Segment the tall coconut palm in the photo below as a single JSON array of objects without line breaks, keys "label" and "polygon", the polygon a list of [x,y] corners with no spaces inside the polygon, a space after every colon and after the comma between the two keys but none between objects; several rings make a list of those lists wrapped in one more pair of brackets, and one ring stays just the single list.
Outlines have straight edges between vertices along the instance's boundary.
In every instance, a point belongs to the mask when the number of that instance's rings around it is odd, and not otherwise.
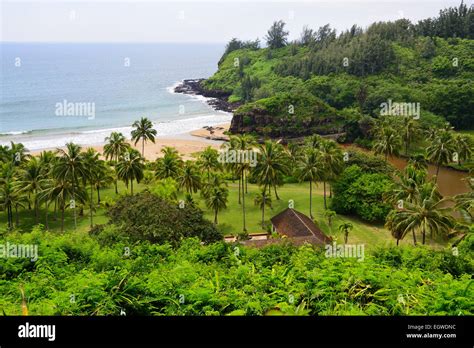
[{"label": "tall coconut palm", "polygon": [[386,226],[397,239],[397,246],[399,240],[403,238],[410,231],[413,235],[414,244],[416,245],[416,232],[422,233],[422,243],[425,244],[426,234],[429,232],[432,238],[434,234],[447,234],[453,225],[453,220],[449,212],[450,208],[442,207],[446,200],[441,198],[435,184],[428,182],[420,190],[420,197],[413,203],[405,202],[403,208],[399,210],[392,210],[389,214],[387,218]]},{"label": "tall coconut palm", "polygon": [[142,157],[144,157],[144,146],[145,142],[149,140],[153,143],[155,143],[155,136],[157,135],[157,131],[153,127],[153,123],[147,118],[142,117],[139,121],[135,121],[132,126],[135,128],[131,133],[132,138],[131,139],[135,146],[141,139],[142,143]]},{"label": "tall coconut palm", "polygon": [[342,171],[344,166],[343,161],[343,155],[341,151],[335,142],[331,140],[325,140],[320,143],[319,152],[319,158],[323,169],[323,173],[322,177],[323,181],[324,196],[324,208],[327,209],[327,205],[326,182],[334,180]]},{"label": "tall coconut palm", "polygon": [[266,192],[268,188],[268,196],[271,196],[271,188],[274,188],[277,200],[278,198],[276,187],[284,174],[289,173],[289,161],[288,156],[281,144],[271,141],[266,141],[265,143],[259,146],[257,154],[257,163],[253,173],[258,183],[262,186],[263,197],[266,201],[267,196]]},{"label": "tall coconut palm", "polygon": [[101,202],[100,190],[109,186],[115,179],[112,169],[105,161],[99,159],[96,169],[95,174],[92,179],[94,187],[97,193],[97,204],[100,204]]},{"label": "tall coconut palm", "polygon": [[408,152],[410,145],[411,142],[417,137],[418,131],[418,124],[416,120],[412,117],[408,116],[406,116],[402,118],[402,122],[403,130],[402,138],[405,145],[405,155],[408,156]]},{"label": "tall coconut palm", "polygon": [[200,169],[205,171],[207,174],[207,181],[211,180],[210,179],[210,175],[211,171],[217,170],[221,168],[221,165],[218,160],[219,156],[219,155],[218,151],[209,146],[208,146],[201,152],[200,152],[197,160],[197,164]]},{"label": "tall coconut palm", "polygon": [[137,150],[132,149],[128,152],[121,156],[116,168],[118,178],[124,181],[128,188],[128,183],[130,182],[131,193],[133,196],[133,180],[136,180],[138,184],[144,176],[144,167],[143,158]]},{"label": "tall coconut palm", "polygon": [[388,156],[398,155],[401,144],[401,139],[400,135],[397,131],[390,127],[383,127],[376,133],[376,141],[373,147],[374,152],[377,154],[384,154],[386,160],[388,160]]},{"label": "tall coconut palm", "polygon": [[226,186],[226,182],[224,180],[221,175],[215,173],[211,174],[210,179],[208,182],[203,182],[201,192],[203,197],[206,198],[208,197],[210,192],[213,187]]},{"label": "tall coconut palm", "polygon": [[218,212],[222,210],[227,208],[228,194],[228,188],[223,185],[216,186],[216,185],[209,189],[207,196],[205,198],[206,206],[214,211],[214,224],[217,225],[218,223]]},{"label": "tall coconut palm", "polygon": [[472,172],[471,175],[465,179],[468,184],[470,191],[454,196],[455,207],[461,214],[467,222],[472,224],[474,221],[474,177]]},{"label": "tall coconut palm", "polygon": [[455,151],[455,143],[451,132],[441,129],[436,133],[436,137],[433,139],[427,149],[427,155],[429,160],[435,162],[437,167],[435,182],[437,182],[439,171],[441,165],[445,165],[452,161],[453,155]]},{"label": "tall coconut palm", "polygon": [[[103,149],[104,155],[107,160],[113,160],[116,166],[119,160],[119,157],[126,152],[129,151],[130,145],[126,142],[126,138],[122,133],[116,132],[112,132],[109,137],[106,137],[105,140],[106,144],[105,144]],[[115,193],[118,194],[117,179],[115,177]]]},{"label": "tall coconut palm", "polygon": [[273,208],[272,207],[272,202],[271,197],[266,195],[264,187],[263,190],[257,194],[256,195],[254,199],[254,205],[258,207],[259,207],[262,212],[262,217],[261,224],[263,230],[265,227],[265,222],[264,224],[265,216],[265,207]]},{"label": "tall coconut palm", "polygon": [[41,189],[41,184],[43,177],[43,170],[41,166],[41,161],[36,157],[31,157],[28,161],[23,164],[20,170],[19,176],[19,180],[17,182],[17,187],[23,192],[29,196],[32,195],[33,197],[33,207],[35,215],[35,223],[38,224],[39,212],[39,205],[38,194]]},{"label": "tall coconut palm", "polygon": [[455,149],[458,154],[458,160],[461,165],[463,161],[467,161],[471,159],[473,153],[474,145],[472,139],[469,135],[461,134],[460,134],[455,137]]},{"label": "tall coconut palm", "polygon": [[422,170],[424,171],[428,169],[428,160],[427,160],[425,155],[423,154],[416,154],[409,159],[408,164],[412,166],[415,170]]},{"label": "tall coconut palm", "polygon": [[297,172],[297,176],[300,181],[309,181],[309,203],[310,201],[309,210],[311,219],[314,218],[312,210],[312,185],[318,181],[322,180],[323,175],[322,171],[322,167],[319,156],[319,151],[311,147],[306,149],[303,154],[299,159],[296,172]]},{"label": "tall coconut palm", "polygon": [[61,177],[55,177],[50,185],[47,185],[45,190],[41,193],[44,197],[48,197],[48,199],[57,200],[59,208],[61,212],[61,232],[64,232],[64,225],[65,211],[68,201],[70,207],[73,202],[73,209],[79,203],[84,203],[87,199],[87,194],[82,186],[75,186],[73,182],[64,177],[60,176]]},{"label": "tall coconut palm", "polygon": [[[13,162],[4,163],[1,169],[0,184],[0,206],[3,208],[1,209],[6,211],[7,215],[7,227],[10,231],[13,227],[13,207],[17,210],[18,206],[22,206],[26,198],[24,195],[21,195],[20,191],[16,188],[14,178],[15,170],[15,166]],[[18,214],[17,216],[17,226],[18,224]]]},{"label": "tall coconut palm", "polygon": [[90,198],[89,202],[90,212],[90,227],[94,226],[93,225],[93,212],[95,209],[94,201],[93,197],[95,177],[99,174],[98,173],[100,165],[99,153],[92,148],[88,148],[84,155],[84,162],[86,169],[87,167],[86,173],[85,180],[89,182],[90,186]]},{"label": "tall coconut palm", "polygon": [[[230,143],[233,149],[239,151],[244,151],[248,152],[252,151],[256,144],[256,140],[252,135],[246,134],[238,135],[230,137]],[[241,179],[242,191],[243,192],[247,193],[248,189],[248,185],[247,181],[250,168],[250,163],[239,162],[241,163],[237,163],[237,167],[240,167],[239,171],[241,175]]]},{"label": "tall coconut palm", "polygon": [[72,143],[67,143],[65,149],[57,149],[58,158],[53,169],[54,177],[60,180],[68,181],[71,185],[72,198],[73,202],[74,226],[77,229],[76,205],[75,192],[78,188],[79,178],[85,178],[87,175],[87,171],[84,162],[84,158],[79,145]]},{"label": "tall coconut palm", "polygon": [[183,161],[180,156],[178,152],[174,148],[170,147],[164,147],[161,151],[164,155],[163,157],[156,160],[156,169],[155,174],[157,178],[162,179],[168,178],[172,178],[176,179],[179,175],[182,169]]},{"label": "tall coconut palm", "polygon": [[177,178],[178,184],[181,189],[185,189],[187,193],[191,196],[193,192],[196,193],[201,186],[201,177],[197,167],[192,161],[186,161],[182,170]]},{"label": "tall coconut palm", "polygon": [[254,170],[257,181],[269,184],[268,190],[273,187],[276,195],[276,198],[279,199],[276,189],[276,187],[281,181],[282,176],[290,172],[288,156],[282,145],[273,141],[266,141],[264,144],[259,146],[257,159],[257,164]]},{"label": "tall coconut palm", "polygon": [[10,148],[9,150],[10,156],[9,156],[14,165],[19,166],[23,164],[32,156],[26,153],[30,151],[21,143],[14,143],[12,140],[10,143]]},{"label": "tall coconut palm", "polygon": [[427,176],[426,170],[420,170],[416,169],[413,165],[409,164],[404,170],[398,177],[399,180],[394,184],[392,189],[384,196],[384,200],[396,206],[400,201],[413,203],[419,198],[420,194],[420,190],[426,182]]}]

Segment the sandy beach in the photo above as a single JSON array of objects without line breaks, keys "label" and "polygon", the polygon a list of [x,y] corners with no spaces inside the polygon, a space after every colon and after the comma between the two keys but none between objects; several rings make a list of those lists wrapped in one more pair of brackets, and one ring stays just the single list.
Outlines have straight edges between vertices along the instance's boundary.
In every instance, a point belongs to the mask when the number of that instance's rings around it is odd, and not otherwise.
[{"label": "sandy beach", "polygon": [[[194,159],[193,154],[201,151],[210,146],[216,149],[220,147],[224,140],[229,138],[223,133],[229,129],[230,123],[218,125],[211,127],[207,127],[195,130],[185,134],[173,136],[160,137],[156,139],[155,143],[149,142],[145,143],[145,149],[144,154],[146,159],[153,161],[163,156],[161,152],[162,149],[167,146],[176,148],[184,160],[190,160]],[[101,145],[82,145],[83,149],[91,147],[102,154],[103,148],[103,144]],[[133,143],[129,142],[132,146],[141,152],[141,141],[135,146]],[[36,155],[45,150],[37,150],[35,151],[31,151],[29,154]]]}]

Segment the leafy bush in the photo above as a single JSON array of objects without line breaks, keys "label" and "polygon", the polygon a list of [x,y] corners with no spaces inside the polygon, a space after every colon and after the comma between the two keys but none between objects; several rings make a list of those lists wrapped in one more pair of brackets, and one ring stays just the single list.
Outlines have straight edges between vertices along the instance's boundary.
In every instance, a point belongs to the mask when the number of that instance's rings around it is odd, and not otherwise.
[{"label": "leafy bush", "polygon": [[366,221],[383,221],[391,209],[390,205],[383,202],[383,195],[392,188],[393,182],[388,175],[379,173],[367,173],[356,165],[352,165],[344,170],[338,181],[333,184],[333,199],[331,203],[332,208],[339,214],[356,214]]},{"label": "leafy bush", "polygon": [[123,233],[129,236],[133,240],[148,240],[155,243],[161,243],[168,242],[175,245],[179,243],[181,239],[194,236],[205,242],[211,242],[222,239],[221,235],[212,223],[203,218],[203,213],[200,209],[188,204],[181,208],[178,204],[169,201],[149,193],[144,192],[133,196],[127,196],[118,201],[115,206],[110,209],[108,213],[111,224],[115,224]]}]

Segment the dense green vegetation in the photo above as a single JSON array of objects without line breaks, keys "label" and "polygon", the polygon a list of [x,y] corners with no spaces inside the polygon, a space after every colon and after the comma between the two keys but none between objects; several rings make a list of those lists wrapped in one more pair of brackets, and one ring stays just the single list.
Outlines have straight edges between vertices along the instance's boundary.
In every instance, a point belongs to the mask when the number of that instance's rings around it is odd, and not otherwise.
[{"label": "dense green vegetation", "polygon": [[[9,257],[0,259],[0,305],[5,314],[63,314],[100,315],[125,313],[148,315],[245,315],[300,314],[307,315],[352,314],[386,315],[407,314],[471,314],[471,301],[473,191],[454,197],[456,204],[453,208],[441,206],[445,199],[438,192],[435,179],[428,179],[423,161],[414,161],[397,180],[384,158],[360,153],[351,149],[345,152],[333,141],[314,135],[305,139],[304,144],[284,146],[271,140],[259,145],[250,135],[233,136],[223,147],[223,153],[246,153],[249,157],[223,161],[222,153],[210,148],[196,155],[196,161],[184,162],[174,148],[163,148],[163,156],[154,162],[147,161],[118,134],[111,134],[104,152],[112,161],[102,160],[98,153],[71,143],[55,152],[45,151],[38,157],[30,156],[20,143],[2,148],[2,176],[0,182],[0,201],[6,223],[0,237],[0,245],[37,245],[38,259]],[[298,248],[288,243],[258,249],[222,242],[222,234],[231,233],[245,241],[254,230],[268,230],[268,211],[284,209],[290,202],[304,209],[335,242],[367,244],[366,252],[356,257],[328,257],[323,249],[307,245]],[[341,214],[356,214],[367,220],[385,221],[388,230],[363,224],[357,219]],[[20,225],[20,214],[35,225],[30,233]],[[337,206],[341,196],[351,207],[341,213]],[[456,252],[444,247],[448,240],[457,246]],[[417,246],[416,234],[428,246]],[[453,209],[462,214],[458,219],[450,215]],[[408,234],[413,236],[414,247],[409,246]],[[314,192],[313,187],[317,182],[321,186]],[[406,207],[396,206],[401,199]],[[339,212],[328,210],[333,205]]]},{"label": "dense green vegetation", "polygon": [[[292,137],[317,133],[322,134],[349,131],[349,123],[380,116],[382,102],[420,103],[420,123],[434,125],[444,119],[458,129],[470,129],[474,127],[472,112],[474,108],[474,88],[471,82],[474,77],[474,9],[463,4],[458,7],[440,11],[440,16],[413,24],[404,18],[393,22],[376,22],[364,30],[356,26],[338,35],[328,24],[314,31],[305,26],[300,39],[289,43],[283,21],[275,22],[266,35],[267,48],[260,48],[258,41],[244,42],[232,39],[219,63],[219,70],[203,84],[205,88],[229,95],[229,102],[239,101],[245,103],[235,111],[234,132],[254,132],[259,135],[282,136]],[[357,137],[361,134],[350,134]]]},{"label": "dense green vegetation", "polygon": [[[339,35],[327,25],[314,32],[306,26],[299,41],[288,43],[284,22],[275,22],[265,37],[268,47],[261,49],[258,41],[231,40],[219,64],[219,70],[203,87],[229,94],[229,101],[242,103],[233,119],[233,134],[219,152],[210,147],[195,155],[195,161],[184,161],[175,148],[165,147],[156,162],[144,159],[144,142],[155,141],[156,131],[147,117],[133,123],[132,143],[141,145],[141,152],[131,146],[120,132],[106,138],[103,154],[70,143],[64,148],[31,156],[21,143],[0,147],[0,248],[10,244],[37,245],[39,257],[33,263],[29,258],[0,257],[0,308],[3,314],[80,315],[170,315],[473,315],[473,226],[474,213],[473,140],[470,131],[454,131],[451,124],[458,128],[472,128],[473,92],[473,11],[463,6],[442,11],[439,17],[413,25],[406,20],[374,24],[365,31],[355,27]],[[271,231],[270,218],[290,206],[308,215],[335,243],[365,247],[365,253],[356,257],[329,257],[322,246],[293,246],[291,241]],[[466,170],[466,193],[444,198],[439,190],[438,179],[442,165]],[[384,116],[380,106],[389,99],[395,102],[418,102],[422,105],[419,118],[399,111]],[[277,244],[255,249],[244,245],[254,232],[266,231]],[[373,150],[374,154],[339,145],[320,134],[337,133],[339,142],[353,142]],[[388,158],[397,155],[407,156],[408,165],[400,171],[389,165]],[[270,138],[286,136],[306,136],[287,144]],[[428,161],[436,166],[435,176],[428,176]],[[238,237],[235,243],[223,242],[224,234]]]},{"label": "dense green vegetation", "polygon": [[35,263],[20,259],[9,259],[0,262],[0,307],[5,315],[20,315],[22,311],[22,299],[19,288],[24,289],[29,315],[119,315],[122,310],[128,315],[381,315],[472,315],[473,290],[471,276],[473,271],[472,242],[463,242],[459,247],[459,256],[454,256],[451,251],[433,251],[423,247],[401,247],[379,248],[360,262],[355,259],[325,257],[325,250],[316,250],[308,245],[297,248],[289,245],[269,246],[262,249],[252,249],[220,242],[203,247],[197,239],[185,239],[177,249],[168,244],[152,244],[145,241],[133,244],[119,240],[112,241],[113,231],[103,231],[109,235],[90,236],[72,232],[62,236],[36,228],[30,233],[8,235],[8,242],[22,244],[38,243],[41,256]]}]

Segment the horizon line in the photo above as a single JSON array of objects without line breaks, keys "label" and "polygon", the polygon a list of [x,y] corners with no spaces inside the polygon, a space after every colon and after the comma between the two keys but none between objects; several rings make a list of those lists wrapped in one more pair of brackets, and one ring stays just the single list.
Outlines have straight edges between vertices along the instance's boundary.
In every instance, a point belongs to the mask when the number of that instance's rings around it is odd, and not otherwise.
[{"label": "horizon line", "polygon": [[6,41],[0,40],[0,44],[210,44],[227,44],[227,42],[214,41],[208,42],[204,41],[200,42],[180,41],[119,41]]}]

